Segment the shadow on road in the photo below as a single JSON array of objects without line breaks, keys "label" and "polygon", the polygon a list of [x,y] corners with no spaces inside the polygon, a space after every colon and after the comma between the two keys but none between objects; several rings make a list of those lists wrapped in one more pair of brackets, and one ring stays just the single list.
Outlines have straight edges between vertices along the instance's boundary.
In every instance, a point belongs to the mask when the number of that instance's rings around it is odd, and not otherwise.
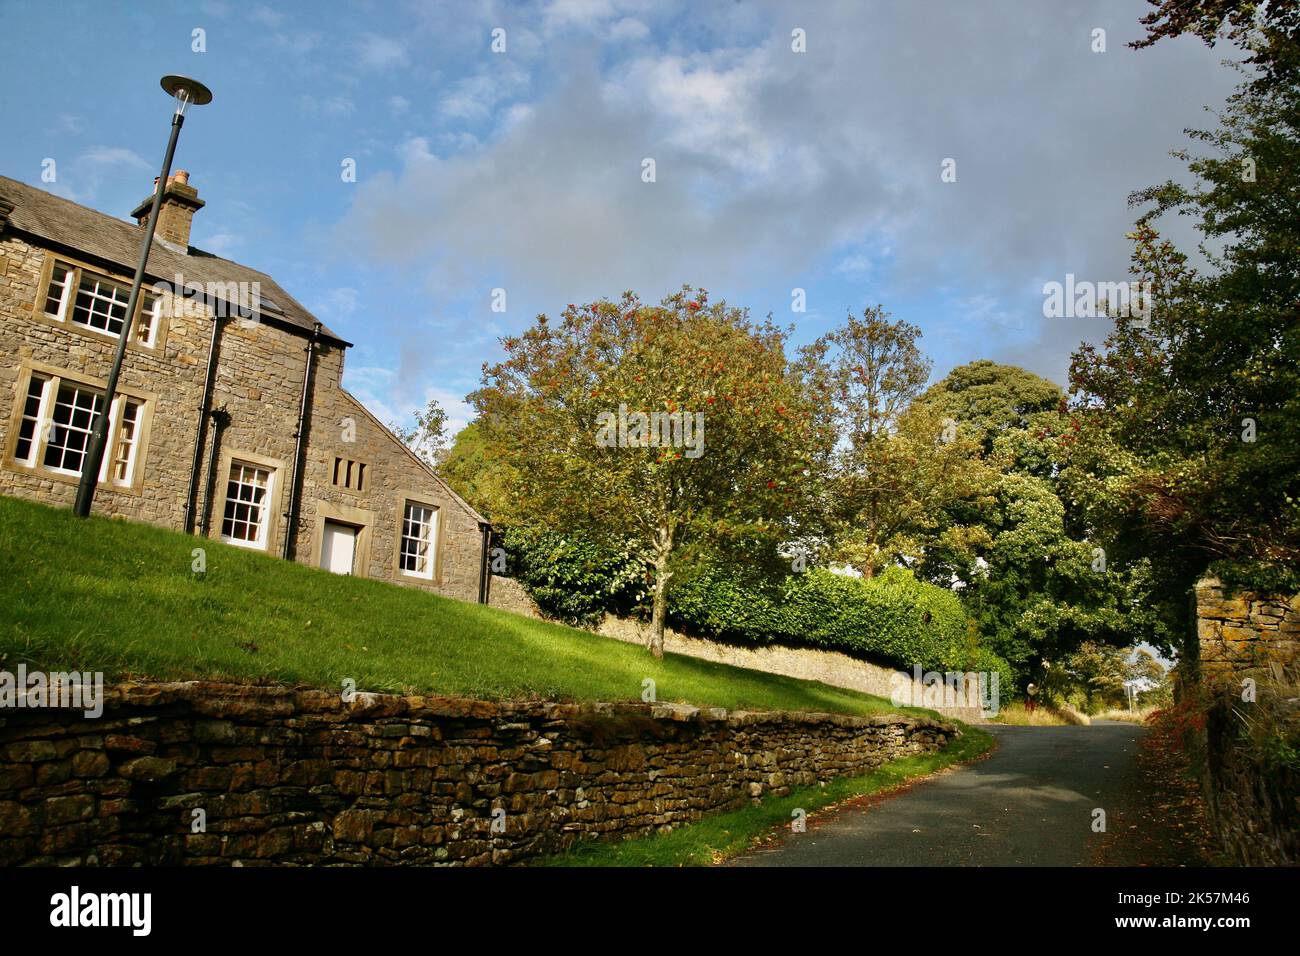
[{"label": "shadow on road", "polygon": [[[890,798],[864,806],[849,805],[808,819],[806,833],[785,833],[778,841],[733,859],[733,866],[1034,866],[1137,865],[1148,861],[1136,858],[1163,841],[1145,830],[1159,823],[1140,809],[1150,800],[1150,787],[1137,762],[1139,740],[1148,732],[1142,725],[1101,721],[1090,726],[1039,727],[987,726],[999,742],[991,757],[922,782]],[[1106,832],[1097,831],[1104,813]]]}]

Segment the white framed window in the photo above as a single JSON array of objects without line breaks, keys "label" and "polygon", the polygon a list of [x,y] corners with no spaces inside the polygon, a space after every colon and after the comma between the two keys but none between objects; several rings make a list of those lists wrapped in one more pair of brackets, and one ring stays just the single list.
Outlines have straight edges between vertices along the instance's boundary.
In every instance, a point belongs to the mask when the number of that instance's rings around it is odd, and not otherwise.
[{"label": "white framed window", "polygon": [[15,459],[29,466],[33,465],[39,445],[41,423],[43,419],[43,406],[48,378],[32,374],[24,401],[17,442],[15,448]]},{"label": "white framed window", "polygon": [[[103,410],[104,392],[83,383],[57,375],[32,372],[23,403],[13,458],[20,465],[57,475],[80,476],[89,451],[90,439],[96,420]],[[144,402],[139,398],[118,394],[111,405],[105,458],[101,465],[99,482],[111,481],[113,485],[131,487],[134,483]]]},{"label": "white framed window", "polygon": [[134,467],[140,416],[139,403],[127,401],[123,406],[119,420],[112,454],[111,473],[114,481],[118,483],[128,483]]},{"label": "white framed window", "polygon": [[52,389],[54,399],[42,462],[46,469],[67,474],[80,475],[90,443],[90,436],[96,420],[102,410],[103,399],[100,393],[74,383],[60,384],[57,389]]},{"label": "white framed window", "polygon": [[[73,264],[58,260],[53,264],[44,307],[44,315],[57,321],[65,321],[113,338],[119,338],[125,322],[130,286]],[[153,347],[158,326],[161,300],[158,296],[142,291],[137,319],[134,325],[134,340],[141,345]]]},{"label": "white framed window", "polygon": [[222,526],[222,540],[239,546],[262,549],[266,548],[274,470],[232,459],[230,467]]},{"label": "white framed window", "polygon": [[437,509],[410,501],[405,502],[399,553],[399,569],[403,574],[428,579],[433,579],[435,553]]}]

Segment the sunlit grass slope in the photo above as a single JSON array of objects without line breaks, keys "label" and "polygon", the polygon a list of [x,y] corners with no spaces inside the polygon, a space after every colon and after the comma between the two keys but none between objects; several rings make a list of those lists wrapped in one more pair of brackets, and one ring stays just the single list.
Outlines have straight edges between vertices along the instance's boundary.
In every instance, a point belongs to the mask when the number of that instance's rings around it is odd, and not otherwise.
[{"label": "sunlit grass slope", "polygon": [[[492,699],[639,700],[646,677],[655,681],[658,700],[729,708],[806,710],[860,714],[900,710],[883,699],[831,686],[672,655],[655,662],[645,649],[585,632],[381,582],[340,576],[215,542],[136,523],[97,518],[78,520],[69,511],[0,496],[0,669],[103,671],[108,680],[135,678],[261,681],[339,689],[348,677],[362,690],[475,696]],[[197,575],[191,570],[195,546],[206,550],[206,574]]]}]

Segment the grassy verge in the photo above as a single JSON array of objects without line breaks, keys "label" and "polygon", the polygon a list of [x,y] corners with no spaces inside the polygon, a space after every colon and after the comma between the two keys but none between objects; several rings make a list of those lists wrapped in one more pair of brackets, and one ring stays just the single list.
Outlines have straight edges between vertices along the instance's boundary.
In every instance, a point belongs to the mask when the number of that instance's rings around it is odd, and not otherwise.
[{"label": "grassy verge", "polygon": [[789,826],[794,810],[800,808],[810,814],[845,801],[887,791],[950,766],[978,758],[991,748],[995,738],[980,729],[966,726],[962,736],[937,753],[901,758],[881,766],[866,775],[829,781],[825,786],[798,788],[787,796],[766,798],[759,804],[709,817],[666,834],[658,834],[617,842],[582,842],[566,852],[540,861],[543,866],[641,867],[646,866],[706,866],[716,864],[747,849],[759,837],[777,827]]},{"label": "grassy verge", "polygon": [[1122,708],[1113,708],[1091,715],[1091,720],[1114,721],[1143,724],[1149,716],[1157,710],[1154,706],[1132,711]]},{"label": "grassy verge", "polygon": [[1031,713],[1021,702],[1002,707],[992,720],[999,723],[1018,726],[1051,726],[1088,725],[1092,720],[1086,715],[1068,706],[1057,707],[1043,704],[1038,705]]},{"label": "grassy verge", "polygon": [[[802,710],[864,715],[894,711],[932,712],[893,707],[888,700],[827,685],[673,655],[656,662],[643,648],[578,630],[386,583],[337,575],[224,544],[142,524],[97,518],[78,520],[69,511],[0,496],[0,669],[14,670],[19,663],[39,670],[103,672],[107,680],[149,679],[257,681],[338,689],[348,677],[363,691],[447,694],[493,699],[640,700],[645,679],[654,679],[658,700],[737,709]],[[194,574],[192,548],[206,551],[206,573]]]}]

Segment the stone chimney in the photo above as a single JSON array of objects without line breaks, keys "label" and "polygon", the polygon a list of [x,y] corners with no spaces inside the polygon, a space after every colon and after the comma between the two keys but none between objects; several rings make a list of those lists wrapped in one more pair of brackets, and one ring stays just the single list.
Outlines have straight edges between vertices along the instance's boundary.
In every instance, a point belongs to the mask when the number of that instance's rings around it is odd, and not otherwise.
[{"label": "stone chimney", "polygon": [[[183,169],[169,176],[162,198],[162,206],[157,223],[156,236],[183,251],[188,249],[193,214],[206,204],[198,198],[197,190],[189,184],[189,173]],[[153,195],[149,195],[131,214],[143,229],[153,206]],[[156,190],[157,181],[155,177],[154,184]]]}]

